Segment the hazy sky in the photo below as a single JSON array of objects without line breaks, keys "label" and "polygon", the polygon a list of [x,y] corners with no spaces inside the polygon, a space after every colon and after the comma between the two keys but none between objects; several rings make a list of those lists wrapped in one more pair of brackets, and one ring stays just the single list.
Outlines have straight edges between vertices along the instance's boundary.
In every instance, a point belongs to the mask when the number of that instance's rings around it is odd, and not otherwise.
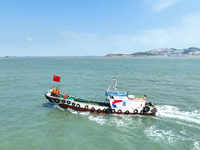
[{"label": "hazy sky", "polygon": [[151,50],[155,48],[176,48],[178,49],[192,47],[200,47],[200,0],[0,0],[0,56],[10,55],[13,56],[82,56],[89,55],[102,56],[111,53],[117,53],[130,54],[135,52]]}]

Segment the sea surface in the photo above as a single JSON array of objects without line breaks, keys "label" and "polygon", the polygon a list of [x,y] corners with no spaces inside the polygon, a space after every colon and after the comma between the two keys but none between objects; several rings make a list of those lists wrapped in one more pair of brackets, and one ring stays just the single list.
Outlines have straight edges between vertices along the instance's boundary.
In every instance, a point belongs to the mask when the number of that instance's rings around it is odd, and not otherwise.
[{"label": "sea surface", "polygon": [[[0,65],[0,150],[86,150],[187,150],[200,150],[200,57],[154,57],[132,58],[81,57],[50,57],[38,58],[0,58]],[[152,101],[157,107],[159,111],[156,116],[141,116],[92,114],[88,112],[80,112],[68,109],[67,110],[60,108],[56,105],[49,102],[44,95],[52,86],[61,88],[61,92],[87,99],[95,100],[104,102],[105,98],[104,94],[108,87],[112,82],[113,77],[117,78],[119,91],[128,91],[136,97],[143,97],[146,93],[148,102]],[[55,82],[52,81],[53,75],[61,76],[61,82]]]}]

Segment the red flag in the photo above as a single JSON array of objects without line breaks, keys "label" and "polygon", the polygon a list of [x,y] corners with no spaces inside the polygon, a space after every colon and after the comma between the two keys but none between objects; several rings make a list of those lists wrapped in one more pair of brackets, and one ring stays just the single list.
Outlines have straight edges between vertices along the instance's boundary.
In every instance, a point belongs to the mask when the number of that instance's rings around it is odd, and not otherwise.
[{"label": "red flag", "polygon": [[58,82],[60,82],[60,78],[62,77],[54,75],[53,76],[53,81]]}]

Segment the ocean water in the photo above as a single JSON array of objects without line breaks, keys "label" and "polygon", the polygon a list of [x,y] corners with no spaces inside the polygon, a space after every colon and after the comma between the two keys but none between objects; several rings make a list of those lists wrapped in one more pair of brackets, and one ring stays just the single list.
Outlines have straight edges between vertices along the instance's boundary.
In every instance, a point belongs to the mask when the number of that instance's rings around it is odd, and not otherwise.
[{"label": "ocean water", "polygon": [[[42,150],[46,149],[51,150],[66,150],[70,149],[97,150],[113,149],[118,150],[142,150],[146,149],[151,150],[200,150],[200,57],[186,57],[182,58],[158,57],[130,58],[81,57],[61,57],[55,58],[51,57],[47,58],[16,58],[0,59],[0,145],[0,150]],[[127,91],[137,97],[142,97],[145,93],[148,97],[148,101],[154,102],[157,107],[159,112],[156,116],[102,115],[63,109],[54,104],[48,102],[44,95],[52,86],[59,87],[62,92],[79,97],[93,100],[104,101],[105,99],[104,93],[112,82],[113,77],[116,77],[118,81],[118,90]],[[61,76],[61,82],[52,82],[53,74]]]}]

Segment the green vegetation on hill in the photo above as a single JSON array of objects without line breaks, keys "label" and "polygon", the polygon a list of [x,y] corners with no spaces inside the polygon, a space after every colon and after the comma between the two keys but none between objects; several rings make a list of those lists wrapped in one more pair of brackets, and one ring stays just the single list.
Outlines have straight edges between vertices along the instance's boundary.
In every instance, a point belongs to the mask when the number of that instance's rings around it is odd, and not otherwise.
[{"label": "green vegetation on hill", "polygon": [[145,52],[136,52],[138,53],[134,53],[130,55],[137,56],[158,56],[158,54],[156,54]]}]

